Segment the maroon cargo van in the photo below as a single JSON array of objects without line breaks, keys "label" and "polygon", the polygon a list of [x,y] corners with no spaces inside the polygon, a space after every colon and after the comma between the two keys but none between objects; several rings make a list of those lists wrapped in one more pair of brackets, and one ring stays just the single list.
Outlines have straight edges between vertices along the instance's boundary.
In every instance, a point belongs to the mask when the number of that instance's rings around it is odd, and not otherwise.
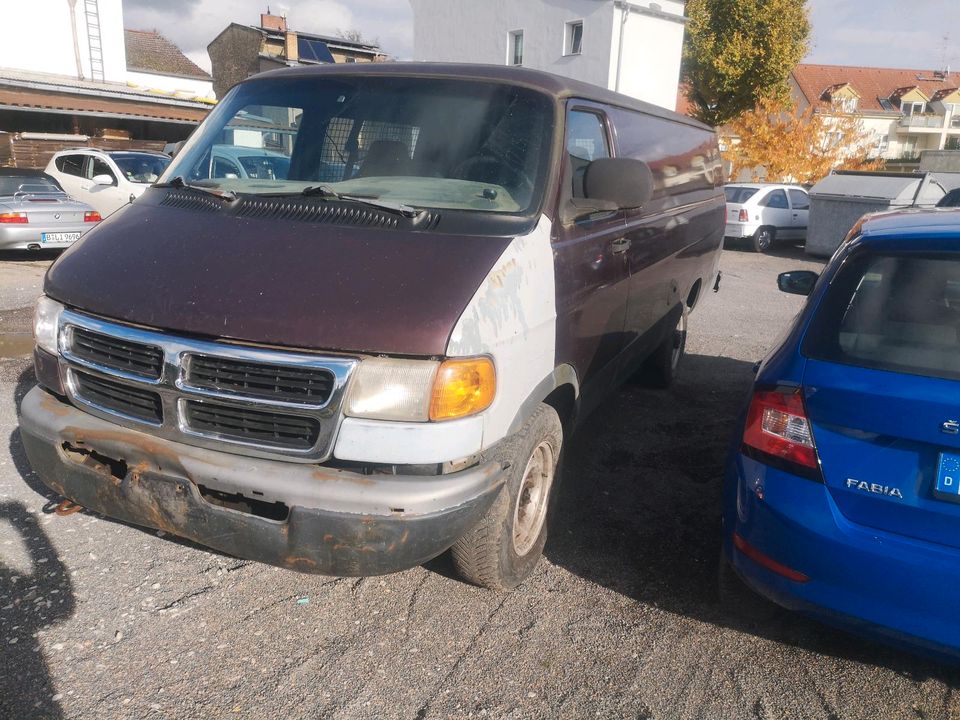
[{"label": "maroon cargo van", "polygon": [[286,69],[254,77],[231,89],[184,146],[158,184],[86,235],[50,268],[35,319],[37,386],[23,400],[21,430],[29,461],[50,488],[81,505],[130,523],[161,529],[234,555],[308,572],[361,576],[408,569],[448,550],[465,579],[490,588],[512,588],[530,574],[542,553],[553,487],[565,437],[618,383],[640,371],[661,387],[670,383],[683,352],[689,314],[715,282],[725,224],[720,159],[713,130],[679,115],[588,85],[525,69],[462,65],[360,64]]}]

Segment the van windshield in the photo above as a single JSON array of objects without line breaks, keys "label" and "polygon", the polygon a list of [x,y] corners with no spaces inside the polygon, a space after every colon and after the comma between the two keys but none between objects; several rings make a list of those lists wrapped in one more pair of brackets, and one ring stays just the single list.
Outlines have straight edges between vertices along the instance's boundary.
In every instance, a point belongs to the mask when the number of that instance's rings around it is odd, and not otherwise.
[{"label": "van windshield", "polygon": [[342,195],[400,203],[414,207],[456,209],[506,213],[527,213],[538,208],[543,196],[555,119],[549,97],[530,90],[492,83],[415,78],[355,76],[263,78],[238,85],[220,102],[161,179],[180,177],[187,183],[238,194],[295,195],[321,187]]}]

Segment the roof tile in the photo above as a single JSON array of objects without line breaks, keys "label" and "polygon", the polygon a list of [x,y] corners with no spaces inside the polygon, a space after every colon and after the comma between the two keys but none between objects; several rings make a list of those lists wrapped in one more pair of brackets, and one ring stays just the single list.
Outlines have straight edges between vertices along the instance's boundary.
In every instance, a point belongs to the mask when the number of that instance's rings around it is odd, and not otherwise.
[{"label": "roof tile", "polygon": [[157,32],[125,29],[124,32],[127,69],[132,71],[151,72],[206,80],[210,80],[210,75],[190,60],[172,43]]},{"label": "roof tile", "polygon": [[939,91],[956,87],[960,78],[960,73],[940,74],[930,70],[879,68],[875,67],[799,64],[793,72],[793,76],[803,95],[810,104],[827,104],[822,98],[828,89],[848,83],[861,97],[858,108],[862,112],[885,112],[879,100],[890,98],[899,90],[901,95],[917,86],[927,97],[934,97]]}]

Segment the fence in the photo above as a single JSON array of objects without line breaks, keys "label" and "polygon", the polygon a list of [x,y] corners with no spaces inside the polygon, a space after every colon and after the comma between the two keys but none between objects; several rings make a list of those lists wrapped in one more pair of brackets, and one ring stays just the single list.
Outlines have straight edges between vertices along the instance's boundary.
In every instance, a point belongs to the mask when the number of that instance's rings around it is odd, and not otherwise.
[{"label": "fence", "polygon": [[0,167],[35,168],[45,168],[53,154],[61,150],[80,147],[96,148],[110,151],[133,150],[145,150],[162,151],[165,143],[161,141],[132,140],[119,138],[102,138],[85,136],[53,135],[48,136],[38,133],[0,133]]}]

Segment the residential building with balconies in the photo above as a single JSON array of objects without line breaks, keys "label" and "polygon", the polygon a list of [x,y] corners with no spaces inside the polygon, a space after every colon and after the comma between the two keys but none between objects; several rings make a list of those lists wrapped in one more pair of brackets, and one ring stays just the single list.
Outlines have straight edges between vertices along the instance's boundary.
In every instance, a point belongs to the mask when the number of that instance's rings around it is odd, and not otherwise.
[{"label": "residential building with balconies", "polygon": [[821,112],[837,115],[856,114],[860,119],[869,142],[871,156],[885,160],[888,167],[910,169],[918,162],[921,153],[929,150],[960,149],[960,74],[943,71],[801,64],[792,72],[790,80],[795,102],[801,112],[813,105]]}]

